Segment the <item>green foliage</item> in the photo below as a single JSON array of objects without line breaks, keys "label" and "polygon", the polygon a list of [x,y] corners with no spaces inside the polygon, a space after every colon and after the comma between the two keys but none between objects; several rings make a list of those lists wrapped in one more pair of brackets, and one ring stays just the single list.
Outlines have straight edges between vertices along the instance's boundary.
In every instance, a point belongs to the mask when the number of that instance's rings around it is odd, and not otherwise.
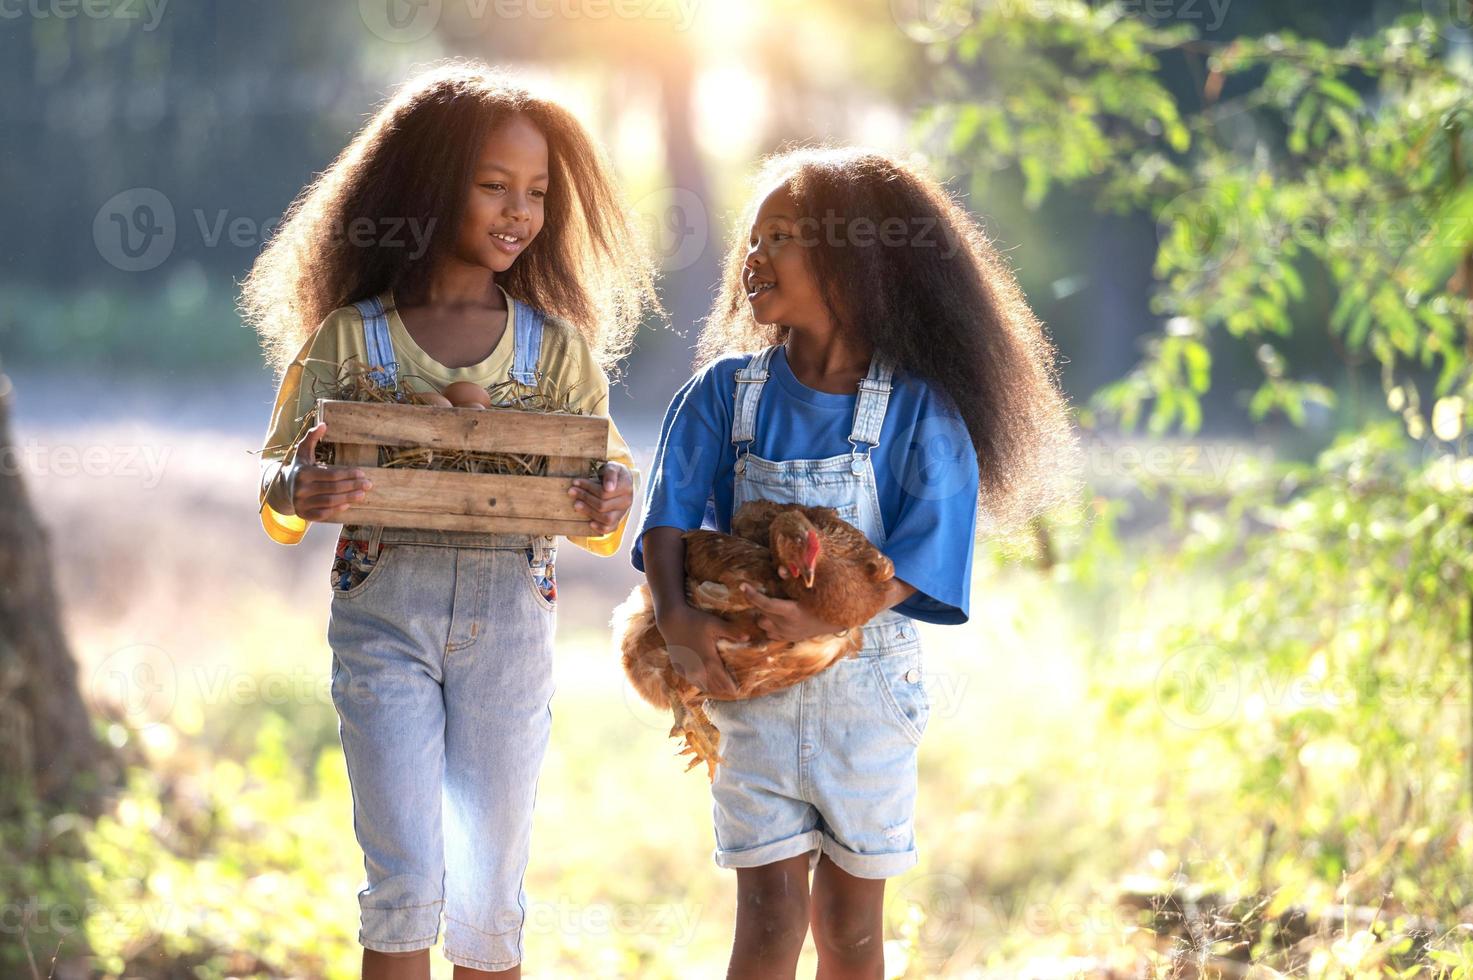
[{"label": "green foliage", "polygon": [[[950,151],[977,167],[1019,166],[1026,180],[1025,199],[1033,206],[1043,201],[1051,186],[1103,178],[1126,202],[1137,201],[1157,183],[1169,187],[1184,180],[1173,157],[1188,148],[1191,137],[1172,98],[1157,79],[1157,50],[1185,42],[1189,36],[1183,28],[1159,29],[1125,16],[1111,6],[1095,9],[1081,2],[1048,3],[1042,16],[1019,15],[1018,4],[988,5],[974,27],[957,39],[955,53],[960,67],[952,100],[936,111],[931,121],[948,129]],[[984,67],[995,91],[979,93],[976,78]],[[1118,179],[1126,173],[1135,174],[1133,182]]]},{"label": "green foliage", "polygon": [[254,750],[242,764],[228,757],[213,758],[201,769],[170,778],[152,770],[132,769],[127,793],[85,834],[88,857],[83,874],[94,898],[86,922],[86,939],[100,969],[112,975],[133,971],[145,954],[149,962],[189,962],[201,978],[289,969],[312,976],[347,976],[356,945],[351,916],[341,914],[341,904],[322,903],[326,895],[352,896],[351,884],[334,871],[345,866],[329,858],[354,844],[335,831],[348,789],[339,753],[325,748],[307,768],[291,752],[287,723],[275,713],[263,715]]},{"label": "green foliage", "polygon": [[[1467,447],[1473,384],[1473,181],[1468,180],[1470,63],[1441,40],[1459,31],[1424,12],[1338,46],[1284,34],[1212,43],[1126,17],[1120,7],[1064,2],[989,8],[949,51],[964,94],[933,114],[960,169],[1016,167],[1035,207],[1057,186],[1090,196],[1101,211],[1149,211],[1159,227],[1153,306],[1162,319],[1134,369],[1099,392],[1081,418],[1091,427],[1104,418],[1157,437],[1199,431],[1215,367],[1240,346],[1263,376],[1242,401],[1253,423],[1280,417],[1304,427],[1312,405],[1335,408],[1336,392],[1323,376],[1299,376],[1285,351],[1307,343],[1334,350],[1353,377],[1361,361],[1378,365],[1385,399],[1373,418],[1338,416],[1353,425],[1308,463],[1279,463],[1246,455],[1209,478],[1139,478],[1134,488],[1169,524],[1132,554],[1098,529],[1069,550],[1064,568],[1084,581],[1130,582],[1141,629],[1101,631],[1094,684],[1114,723],[1183,765],[1163,805],[1162,848],[1189,851],[1192,841],[1230,863],[1236,890],[1273,896],[1270,915],[1296,902],[1314,909],[1341,902],[1384,909],[1402,935],[1348,931],[1295,965],[1265,947],[1254,954],[1264,966],[1325,976],[1467,975],[1469,948],[1461,922],[1473,921],[1473,825],[1468,824],[1473,653],[1473,462]],[[1441,928],[1427,957],[1410,969],[1392,953],[1416,915]],[[1098,503],[1111,528],[1142,500]],[[1167,62],[1188,67],[1192,88],[1167,84]],[[1185,600],[1164,583],[1215,582]],[[1188,876],[1211,875],[1211,861],[1182,859]],[[979,93],[973,79],[984,64],[988,85]]]},{"label": "green foliage", "polygon": [[[1135,371],[1099,392],[1092,406],[1134,427],[1144,415],[1152,432],[1197,431],[1211,337],[1250,344],[1266,378],[1248,403],[1253,420],[1278,412],[1302,426],[1307,402],[1332,403],[1332,391],[1321,382],[1291,377],[1274,346],[1276,338],[1328,328],[1324,341],[1351,365],[1366,356],[1380,363],[1388,390],[1434,368],[1436,397],[1460,396],[1465,428],[1473,375],[1467,332],[1473,313],[1473,182],[1468,181],[1470,67],[1465,59],[1445,56],[1442,36],[1454,28],[1427,15],[1408,17],[1377,34],[1336,47],[1285,33],[1212,44],[1198,40],[1186,25],[1163,29],[1126,16],[1119,6],[1060,3],[990,7],[953,46],[959,94],[928,121],[947,134],[950,153],[966,167],[1016,167],[1027,180],[1027,202],[1037,206],[1055,184],[1086,189],[1102,210],[1150,210],[1160,227],[1154,306],[1166,325]],[[1295,323],[1296,304],[1327,291],[1335,304],[1328,324]],[[1167,57],[1192,67],[1201,91],[1173,91],[1161,77]],[[1425,420],[1409,412],[1406,423],[1415,439],[1425,432]],[[985,64],[989,84],[978,93],[974,75]]]},{"label": "green foliage", "polygon": [[253,364],[259,360],[259,345],[255,334],[243,327],[236,312],[234,293],[208,286],[197,266],[172,278],[161,292],[91,288],[72,293],[0,282],[0,351],[11,366],[52,366],[63,364],[72,369],[191,371]]},{"label": "green foliage", "polygon": [[[1447,456],[1417,469],[1407,461],[1405,440],[1392,422],[1339,440],[1312,464],[1269,468],[1235,486],[1230,505],[1219,512],[1193,506],[1190,496],[1175,498],[1178,544],[1150,555],[1152,574],[1169,577],[1213,571],[1225,581],[1221,601],[1187,610],[1158,649],[1128,652],[1134,667],[1158,673],[1153,685],[1122,663],[1128,683],[1105,685],[1122,722],[1144,726],[1163,738],[1220,739],[1241,764],[1226,788],[1246,826],[1274,827],[1262,884],[1303,886],[1312,879],[1336,883],[1370,904],[1410,867],[1451,869],[1466,858],[1467,746],[1473,567],[1473,461]],[[1448,911],[1471,897],[1407,893],[1405,900]]]},{"label": "green foliage", "polygon": [[26,976],[32,960],[42,963],[56,953],[74,953],[82,946],[80,931],[91,899],[80,862],[85,856],[86,819],[76,814],[50,811],[35,800],[23,796],[0,824],[0,896],[4,915],[0,925],[0,973],[6,976]]}]

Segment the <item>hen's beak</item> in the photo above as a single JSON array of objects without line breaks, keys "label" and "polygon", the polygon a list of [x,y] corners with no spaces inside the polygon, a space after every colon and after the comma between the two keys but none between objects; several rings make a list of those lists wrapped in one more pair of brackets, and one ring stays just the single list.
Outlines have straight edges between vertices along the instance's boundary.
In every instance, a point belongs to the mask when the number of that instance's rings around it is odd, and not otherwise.
[{"label": "hen's beak", "polygon": [[809,565],[803,570],[803,580],[806,588],[812,588],[815,575],[815,566]]}]

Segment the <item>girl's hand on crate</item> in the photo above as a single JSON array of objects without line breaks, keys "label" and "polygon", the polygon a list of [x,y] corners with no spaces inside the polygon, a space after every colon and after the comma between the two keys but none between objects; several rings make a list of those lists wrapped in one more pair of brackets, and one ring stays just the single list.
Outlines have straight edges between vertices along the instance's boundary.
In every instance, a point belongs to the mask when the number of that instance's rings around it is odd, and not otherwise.
[{"label": "girl's hand on crate", "polygon": [[591,530],[597,535],[607,534],[616,529],[633,504],[633,480],[631,471],[620,462],[606,462],[600,470],[600,481],[576,478],[567,493],[575,498],[573,507],[580,513],[589,517]]},{"label": "girl's hand on crate", "polygon": [[318,423],[302,440],[287,461],[287,483],[295,515],[309,521],[332,521],[336,515],[351,506],[361,502],[372,485],[363,470],[354,467],[330,465],[316,462],[314,457],[316,446],[326,431],[326,423]]}]

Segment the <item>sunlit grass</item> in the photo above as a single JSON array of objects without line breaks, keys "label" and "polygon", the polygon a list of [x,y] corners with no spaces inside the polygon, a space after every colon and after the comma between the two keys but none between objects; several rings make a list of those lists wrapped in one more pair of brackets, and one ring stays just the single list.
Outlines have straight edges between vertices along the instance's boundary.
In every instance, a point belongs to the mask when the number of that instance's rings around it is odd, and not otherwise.
[{"label": "sunlit grass", "polygon": [[[1118,886],[1204,882],[1229,894],[1248,885],[1259,842],[1219,787],[1233,786],[1231,753],[1186,729],[1166,742],[1117,719],[1102,692],[1117,683],[1150,692],[1156,606],[1149,587],[1110,608],[1114,640],[1102,644],[1095,608],[1066,576],[1017,569],[978,577],[968,626],[922,628],[932,713],[924,741],[917,829],[922,862],[888,888],[886,952],[890,976],[1080,976],[1111,967],[1126,976],[1180,976],[1180,942],[1145,931],[1115,900]],[[129,747],[142,753],[130,791],[111,814],[83,832],[89,907],[85,935],[104,971],[171,959],[197,963],[200,976],[248,975],[273,968],[292,975],[357,976],[356,893],[363,870],[327,686],[290,680],[325,667],[326,645],[310,628],[272,629],[299,615],[258,597],[255,607],[234,606],[219,628],[235,639],[212,652],[236,661],[179,665],[212,682],[181,682],[168,717],[133,730]],[[539,786],[525,943],[527,976],[718,977],[729,953],[735,878],[713,865],[709,790],[702,772],[684,772],[664,717],[629,693],[605,634],[586,625],[563,633],[558,651],[553,737]],[[1381,937],[1326,934],[1314,976],[1347,978],[1389,953]],[[1175,581],[1160,590],[1188,607],[1213,595],[1211,584]],[[41,928],[31,937],[44,952],[65,935]],[[1443,957],[1465,957],[1452,933],[1443,937]],[[434,977],[449,978],[450,965],[435,954]],[[1100,677],[1134,661],[1129,677]],[[811,944],[799,975],[812,975]]]},{"label": "sunlit grass", "polygon": [[[176,664],[181,681],[167,716],[133,733],[149,764],[118,811],[89,834],[91,883],[103,911],[89,923],[88,939],[118,967],[149,937],[177,951],[242,950],[280,967],[352,977],[357,969],[355,892],[363,869],[351,832],[351,808],[328,690],[309,677],[326,666],[325,647],[291,610],[268,605],[219,625],[230,641],[211,652],[227,662]],[[893,973],[953,975],[1013,951],[1033,956],[1040,944],[1084,952],[1112,938],[1069,923],[1102,901],[1083,882],[1129,865],[1134,857],[1118,831],[1150,831],[1121,817],[1145,804],[1146,773],[1110,758],[1100,711],[1091,705],[1079,663],[1080,625],[1059,614],[1059,586],[1027,572],[979,581],[971,625],[923,630],[932,713],[923,748],[918,826],[921,866],[891,883],[889,914]],[[729,950],[735,878],[713,864],[708,782],[675,756],[666,718],[629,692],[605,634],[586,628],[562,635],[558,653],[553,738],[539,785],[526,940],[528,975],[704,976],[720,974]],[[276,915],[293,909],[301,929],[276,929]]]},{"label": "sunlit grass", "polygon": [[[1348,775],[1330,737],[1282,751],[1303,770],[1305,808],[1292,813],[1312,846],[1264,859],[1269,803],[1243,779],[1255,761],[1168,696],[1177,654],[1223,609],[1224,587],[1206,564],[1197,573],[1159,564],[1147,546],[1126,542],[1047,572],[978,555],[970,624],[921,628],[932,713],[921,752],[917,867],[889,884],[886,947],[892,977],[968,977],[1177,976],[1206,949],[1146,930],[1117,902],[1120,889],[1198,888],[1252,897],[1267,880],[1276,905],[1243,915],[1276,916],[1280,904],[1334,910],[1348,897],[1375,905],[1371,883],[1389,880],[1401,906],[1436,917],[1442,969],[1470,959],[1456,915],[1473,907],[1473,878],[1452,871],[1473,840],[1429,836],[1428,823],[1397,823],[1374,847],[1337,854],[1336,808],[1364,804],[1365,785]],[[218,481],[250,488],[254,459],[221,452],[205,436],[135,434],[171,450],[166,478],[156,489],[121,473],[97,480],[37,480],[53,522],[76,532],[57,539],[58,574],[68,602],[68,628],[86,693],[108,718],[102,729],[136,764],[129,792],[96,825],[68,814],[6,828],[6,842],[23,860],[0,872],[0,883],[37,905],[22,931],[40,960],[60,945],[62,962],[91,944],[99,971],[148,976],[181,962],[201,976],[357,976],[357,891],[364,876],[328,685],[330,654],[325,639],[329,537],[315,532],[294,552],[258,540],[259,529],[233,512]],[[719,977],[730,949],[735,876],[713,866],[710,792],[702,772],[684,772],[664,716],[639,702],[627,688],[601,622],[635,577],[622,558],[604,562],[570,552],[560,560],[561,611],[552,745],[539,783],[526,941],[528,976]],[[1404,937],[1388,920],[1375,929],[1330,925],[1308,938],[1292,975],[1374,977]],[[1441,722],[1422,766],[1458,759],[1458,726]],[[178,519],[139,526],[96,511],[103,496],[117,513],[164,512]],[[1423,789],[1451,800],[1460,769],[1447,764]],[[1243,700],[1227,728],[1251,733],[1259,710]],[[1348,860],[1348,880],[1325,870]],[[436,977],[449,978],[449,964],[434,958]],[[811,946],[799,974],[813,975]]]}]

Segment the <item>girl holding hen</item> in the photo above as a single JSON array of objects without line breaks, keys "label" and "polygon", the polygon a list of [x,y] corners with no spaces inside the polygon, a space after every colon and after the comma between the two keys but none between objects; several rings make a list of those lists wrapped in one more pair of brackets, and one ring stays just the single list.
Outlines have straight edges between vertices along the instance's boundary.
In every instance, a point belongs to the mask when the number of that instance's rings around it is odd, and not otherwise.
[{"label": "girl holding hen", "polygon": [[[566,109],[475,63],[451,62],[412,79],[375,115],[326,171],[302,192],[245,283],[242,306],[283,373],[263,456],[260,514],[267,534],[285,545],[300,541],[310,521],[333,521],[350,504],[373,504],[371,472],[314,461],[324,424],[296,438],[317,397],[332,394],[344,363],[370,369],[380,385],[442,388],[454,381],[542,394],[583,414],[608,416],[608,386],[603,369],[624,353],[644,307],[653,303],[652,265],[638,248],[606,163],[587,132]],[[523,886],[537,778],[549,737],[555,595],[554,538],[497,532],[441,531],[345,525],[338,538],[328,639],[333,652],[331,688],[352,791],[354,829],[365,856],[366,885],[359,893],[363,977],[427,979],[443,909],[446,953],[456,977],[519,976],[526,902]],[[629,451],[614,427],[600,481],[571,480],[568,492],[589,522],[587,536],[569,539],[598,555],[617,551],[634,488]]]},{"label": "girl holding hen", "polygon": [[[742,701],[711,701],[706,707],[722,735],[712,789],[717,865],[737,870],[738,903],[729,977],[791,977],[811,923],[822,977],[880,977],[883,969],[882,910],[885,881],[917,863],[913,826],[918,748],[930,714],[914,620],[953,625],[967,621],[974,537],[1011,530],[1066,497],[1077,448],[1065,399],[1057,386],[1053,348],[1006,265],[965,210],[920,169],[871,152],[829,147],[791,151],[765,162],[742,235],[730,247],[718,300],[698,342],[698,373],[675,395],[664,421],[633,561],[648,577],[658,629],[694,684],[718,698],[734,691],[715,642],[743,638],[732,624],[689,606],[684,592],[684,532],[704,525],[730,532],[733,511],[754,499],[833,507],[894,562],[887,607],[865,625],[861,652],[788,689]],[[815,608],[750,592],[770,638],[798,641],[836,630]]]}]

